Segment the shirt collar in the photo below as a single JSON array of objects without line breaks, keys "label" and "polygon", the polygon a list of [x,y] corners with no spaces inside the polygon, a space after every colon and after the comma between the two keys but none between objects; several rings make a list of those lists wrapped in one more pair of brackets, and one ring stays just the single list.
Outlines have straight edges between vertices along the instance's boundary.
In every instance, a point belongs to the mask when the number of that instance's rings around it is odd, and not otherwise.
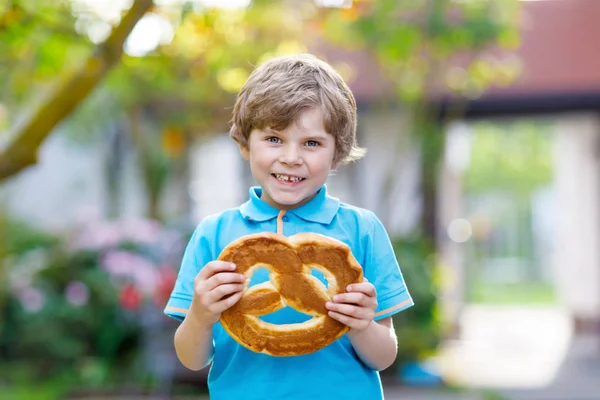
[{"label": "shirt collar", "polygon": [[[323,185],[315,197],[308,202],[297,208],[286,211],[291,213],[304,220],[323,224],[327,224],[331,223],[339,208],[340,203],[338,199],[328,195],[326,185]],[[249,189],[249,200],[240,206],[240,212],[245,219],[250,219],[258,221],[265,221],[277,217],[280,211],[263,201],[260,197],[262,193],[262,188],[254,186]]]}]

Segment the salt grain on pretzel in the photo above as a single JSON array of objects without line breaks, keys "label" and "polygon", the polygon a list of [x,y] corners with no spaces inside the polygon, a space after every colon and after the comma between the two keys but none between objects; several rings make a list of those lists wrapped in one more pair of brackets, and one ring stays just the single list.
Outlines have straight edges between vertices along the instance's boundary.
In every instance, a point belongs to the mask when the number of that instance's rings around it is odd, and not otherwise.
[{"label": "salt grain on pretzel", "polygon": [[[345,244],[333,238],[313,233],[301,233],[288,237],[272,233],[259,233],[245,236],[233,242],[222,251],[219,260],[235,263],[238,271],[247,277],[242,298],[233,307],[222,313],[220,322],[226,331],[238,342],[250,350],[275,356],[288,356],[312,353],[328,345],[339,338],[348,330],[347,326],[329,317],[325,305],[335,294],[344,292],[349,284],[361,282],[363,278],[362,268]],[[314,318],[302,323],[278,325],[265,322],[258,317],[279,310],[287,305]],[[249,282],[253,272],[260,267],[269,269],[270,280],[261,284],[249,287]],[[312,269],[320,270],[329,282],[327,288],[315,277],[310,274]]]}]

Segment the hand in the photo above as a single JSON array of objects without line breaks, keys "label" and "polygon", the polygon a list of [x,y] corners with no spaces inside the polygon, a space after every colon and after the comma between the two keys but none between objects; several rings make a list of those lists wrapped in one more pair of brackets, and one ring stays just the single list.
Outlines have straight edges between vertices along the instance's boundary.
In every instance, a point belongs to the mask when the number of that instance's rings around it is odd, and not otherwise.
[{"label": "hand", "polygon": [[376,293],[375,287],[365,279],[362,283],[348,285],[346,293],[335,295],[332,302],[327,302],[326,307],[329,311],[329,316],[346,325],[357,332],[366,329],[374,318],[377,306]]},{"label": "hand", "polygon": [[245,275],[234,272],[236,268],[235,264],[218,260],[207,263],[197,275],[194,282],[194,295],[190,311],[197,319],[203,323],[211,326],[219,320],[222,312],[228,309],[238,302],[242,296],[243,292],[243,283],[245,279]]}]

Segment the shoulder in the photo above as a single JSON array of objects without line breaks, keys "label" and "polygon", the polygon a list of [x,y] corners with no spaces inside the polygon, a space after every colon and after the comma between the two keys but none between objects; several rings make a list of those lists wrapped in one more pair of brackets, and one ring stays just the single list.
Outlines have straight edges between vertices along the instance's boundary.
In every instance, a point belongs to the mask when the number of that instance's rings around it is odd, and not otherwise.
[{"label": "shoulder", "polygon": [[368,209],[356,206],[351,204],[340,202],[338,213],[340,219],[345,220],[350,220],[357,224],[362,230],[371,231],[374,227],[376,225],[381,223],[379,219],[376,214],[372,211]]},{"label": "shoulder", "polygon": [[217,213],[210,214],[204,217],[195,228],[195,234],[204,236],[217,234],[223,229],[231,228],[232,224],[241,223],[243,220],[238,206],[233,208],[227,209]]}]

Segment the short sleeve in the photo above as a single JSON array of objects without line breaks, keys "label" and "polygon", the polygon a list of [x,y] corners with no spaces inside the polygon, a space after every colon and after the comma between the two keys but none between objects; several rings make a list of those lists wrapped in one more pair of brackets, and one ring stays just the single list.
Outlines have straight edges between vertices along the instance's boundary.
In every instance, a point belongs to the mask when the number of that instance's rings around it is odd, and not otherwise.
[{"label": "short sleeve", "polygon": [[203,220],[194,231],[185,249],[177,279],[170,297],[164,310],[165,315],[182,321],[185,318],[192,302],[194,287],[194,280],[201,268],[214,258],[211,249],[211,237],[214,237],[213,230],[207,220]]},{"label": "short sleeve", "polygon": [[378,320],[391,316],[414,305],[413,301],[407,288],[390,239],[382,223],[375,215],[371,213],[371,227],[366,240],[365,265],[363,265],[365,278],[375,286],[377,293],[378,308],[376,310],[375,319]]}]

